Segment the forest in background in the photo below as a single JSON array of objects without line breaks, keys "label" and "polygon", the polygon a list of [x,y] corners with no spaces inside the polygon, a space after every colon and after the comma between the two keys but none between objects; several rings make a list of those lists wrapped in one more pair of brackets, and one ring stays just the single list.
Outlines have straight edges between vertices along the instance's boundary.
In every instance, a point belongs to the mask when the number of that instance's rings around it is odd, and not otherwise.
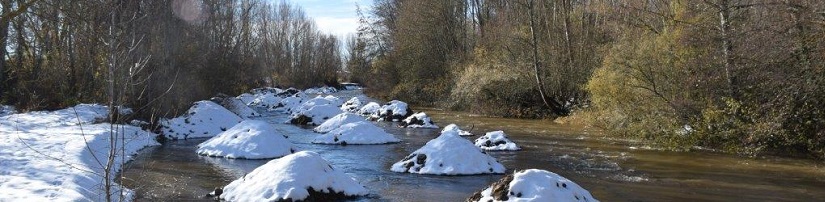
[{"label": "forest in background", "polygon": [[675,150],[709,149],[751,155],[766,153],[825,158],[825,25],[825,2],[812,0],[507,0],[375,0],[373,6],[359,11],[361,18],[358,33],[346,39],[347,53],[346,67],[353,81],[364,83],[369,95],[381,98],[407,100],[419,105],[443,106],[497,116],[529,118],[556,118],[565,116],[604,129],[611,135],[645,140]]},{"label": "forest in background", "polygon": [[337,75],[342,66],[341,41],[334,36],[320,32],[313,19],[309,18],[302,9],[286,2],[275,3],[262,0],[1,0],[0,4],[2,16],[0,23],[0,48],[0,54],[6,57],[0,61],[0,103],[18,106],[20,110],[58,109],[80,103],[101,103],[113,98],[112,102],[135,108],[139,116],[147,120],[155,120],[159,117],[175,116],[189,108],[194,101],[207,99],[219,93],[236,95],[256,87],[279,85],[305,88],[319,85],[337,83]]},{"label": "forest in background", "polygon": [[319,31],[314,22],[299,8],[288,3],[259,0],[1,0],[0,9],[0,47],[0,92],[0,101],[24,111],[61,108],[83,102],[103,102],[136,108],[137,116],[152,121],[184,112],[194,101],[206,99],[219,93],[236,94],[261,86],[308,87],[339,82],[338,72],[343,66],[352,81],[363,83],[369,95],[382,99],[401,99],[417,105],[441,106],[496,116],[526,118],[566,118],[604,129],[609,135],[640,139],[675,150],[710,149],[752,155],[766,152],[825,158],[825,4],[816,0],[421,0],[375,0],[371,7],[360,9],[360,26],[356,34],[343,40]]}]

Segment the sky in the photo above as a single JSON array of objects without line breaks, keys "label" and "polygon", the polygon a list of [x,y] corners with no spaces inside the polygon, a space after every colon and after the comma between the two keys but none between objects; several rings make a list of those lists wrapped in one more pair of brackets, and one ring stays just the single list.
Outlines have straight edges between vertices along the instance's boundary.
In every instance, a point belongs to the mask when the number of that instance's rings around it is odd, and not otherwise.
[{"label": "sky", "polygon": [[372,4],[373,0],[291,0],[290,3],[301,6],[306,12],[308,16],[314,19],[319,29],[327,33],[333,34],[342,38],[351,33],[355,33],[358,25],[358,17],[356,11],[356,4],[364,10],[368,9]]}]

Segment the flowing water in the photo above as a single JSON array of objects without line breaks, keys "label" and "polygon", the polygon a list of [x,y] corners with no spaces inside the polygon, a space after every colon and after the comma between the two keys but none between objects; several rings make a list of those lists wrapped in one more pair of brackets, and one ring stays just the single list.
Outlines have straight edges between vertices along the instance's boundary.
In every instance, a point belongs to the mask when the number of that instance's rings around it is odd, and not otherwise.
[{"label": "flowing water", "polygon": [[[506,167],[508,171],[535,168],[548,170],[569,178],[591,192],[595,198],[605,201],[825,201],[825,163],[811,160],[770,157],[754,159],[710,152],[671,152],[640,146],[633,142],[606,137],[598,131],[557,124],[551,121],[495,118],[428,108],[419,110],[427,112],[441,127],[454,122],[464,129],[472,129],[475,138],[487,131],[501,130],[522,147],[522,151],[488,152]],[[383,145],[356,145],[342,146],[309,144],[316,134],[308,129],[285,124],[286,115],[271,114],[261,118],[275,124],[299,149],[317,152],[339,169],[343,170],[371,190],[370,196],[356,199],[360,201],[462,201],[476,191],[499,179],[502,175],[446,176],[421,175],[389,172],[390,166],[438,135],[439,129],[406,129],[384,122],[378,124],[401,139],[402,143]],[[267,162],[267,160],[237,160],[197,156],[194,147],[205,139],[169,142],[143,151],[122,171],[123,185],[136,191],[137,201],[181,200],[209,200],[203,196],[213,189],[224,185]],[[347,91],[337,95],[344,98],[358,95],[358,91]]]}]

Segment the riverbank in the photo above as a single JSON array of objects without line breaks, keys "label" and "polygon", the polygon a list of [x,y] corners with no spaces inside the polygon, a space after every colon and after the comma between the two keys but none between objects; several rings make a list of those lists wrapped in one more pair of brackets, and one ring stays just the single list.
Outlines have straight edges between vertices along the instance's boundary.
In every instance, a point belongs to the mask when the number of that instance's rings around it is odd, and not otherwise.
[{"label": "riverbank", "polygon": [[[124,125],[115,125],[99,122],[107,116],[108,106],[81,104],[74,107],[50,112],[43,111],[9,115],[0,117],[0,191],[0,201],[106,201],[106,183],[105,172],[107,158],[111,150],[117,152],[110,165],[110,182],[114,180],[116,172],[141,149],[150,146],[159,145],[155,140],[155,134],[141,130],[139,127]],[[130,201],[134,192],[127,189],[121,190],[117,184],[111,184],[112,199],[116,201]]]}]

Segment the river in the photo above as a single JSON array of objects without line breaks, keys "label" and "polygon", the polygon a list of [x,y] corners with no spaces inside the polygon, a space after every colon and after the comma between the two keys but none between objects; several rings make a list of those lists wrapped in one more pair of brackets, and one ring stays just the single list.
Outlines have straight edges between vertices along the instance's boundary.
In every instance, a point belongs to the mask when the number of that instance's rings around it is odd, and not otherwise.
[{"label": "river", "polygon": [[[454,122],[464,129],[471,129],[477,135],[467,138],[471,140],[484,132],[496,130],[504,130],[524,150],[505,152],[488,152],[506,167],[508,171],[535,168],[548,170],[569,178],[591,192],[595,198],[605,201],[825,201],[825,163],[813,160],[772,157],[749,158],[711,152],[671,152],[643,146],[636,142],[607,137],[599,131],[559,124],[546,120],[533,120],[498,118],[431,108],[416,109],[425,112],[441,127]],[[356,201],[462,201],[475,192],[498,180],[504,175],[440,176],[389,172],[389,167],[437,136],[441,129],[413,129],[399,128],[393,123],[382,122],[378,124],[401,139],[402,143],[383,145],[352,145],[346,146],[318,145],[309,143],[316,134],[308,129],[283,123],[287,117],[281,114],[267,113],[262,119],[274,124],[301,150],[316,151],[337,168],[343,170],[371,190],[371,194]],[[171,142],[144,150],[121,172],[123,185],[136,191],[137,201],[176,200],[208,200],[203,196],[213,189],[224,185],[267,162],[267,160],[237,160],[197,156],[194,147],[206,138]],[[346,98],[361,93],[357,91],[345,91],[336,95]]]}]

